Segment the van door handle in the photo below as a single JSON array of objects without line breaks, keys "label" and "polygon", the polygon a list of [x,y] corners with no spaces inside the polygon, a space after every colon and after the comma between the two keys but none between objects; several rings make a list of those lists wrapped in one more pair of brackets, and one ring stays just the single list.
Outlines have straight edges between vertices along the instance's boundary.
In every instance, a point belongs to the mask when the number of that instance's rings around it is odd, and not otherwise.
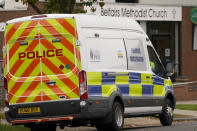
[{"label": "van door handle", "polygon": [[45,83],[48,85],[53,86],[57,83],[54,81],[49,81]]},{"label": "van door handle", "polygon": [[105,73],[105,76],[129,76],[129,73]]},{"label": "van door handle", "polygon": [[61,39],[53,39],[52,42],[53,43],[57,42],[61,42]]},{"label": "van door handle", "polygon": [[20,42],[20,45],[28,45],[28,42]]}]

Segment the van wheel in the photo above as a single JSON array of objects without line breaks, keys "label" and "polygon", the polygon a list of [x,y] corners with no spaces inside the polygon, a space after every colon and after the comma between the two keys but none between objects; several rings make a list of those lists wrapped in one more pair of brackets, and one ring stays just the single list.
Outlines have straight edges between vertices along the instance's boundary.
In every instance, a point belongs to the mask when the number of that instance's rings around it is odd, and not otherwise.
[{"label": "van wheel", "polygon": [[107,124],[96,124],[96,126],[97,130],[102,131],[120,131],[123,127],[124,123],[124,119],[123,106],[118,102],[114,102],[112,108],[112,110],[111,115],[108,116],[111,116],[111,122]]},{"label": "van wheel", "polygon": [[169,99],[166,99],[165,103],[162,109],[162,113],[159,115],[160,121],[163,126],[168,126],[172,125],[173,119],[173,111],[174,111],[172,103]]},{"label": "van wheel", "polygon": [[34,125],[30,127],[31,131],[56,131],[56,125],[54,124],[36,124],[38,125]]}]

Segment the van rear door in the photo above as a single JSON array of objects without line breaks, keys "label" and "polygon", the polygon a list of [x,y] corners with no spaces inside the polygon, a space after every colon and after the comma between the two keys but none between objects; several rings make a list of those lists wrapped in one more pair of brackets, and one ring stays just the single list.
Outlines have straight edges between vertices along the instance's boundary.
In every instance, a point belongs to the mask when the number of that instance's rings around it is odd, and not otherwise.
[{"label": "van rear door", "polygon": [[39,56],[40,54],[39,50],[38,21],[24,21],[26,22],[22,22],[10,24],[6,27],[6,34],[5,41],[6,45],[5,62],[5,67],[6,77],[8,81],[8,86],[9,104],[21,103],[32,102],[40,102],[41,100],[41,79],[40,60],[38,59],[34,59],[34,53],[37,52]]},{"label": "van rear door", "polygon": [[76,31],[75,19],[71,18],[64,18],[60,19],[49,19],[26,21],[10,24],[6,28],[6,48],[5,59],[6,63],[5,67],[6,77],[8,80],[8,84],[9,104],[49,101],[74,100],[79,99],[79,92],[78,73],[80,68],[80,64],[79,51],[76,45],[77,35]]},{"label": "van rear door", "polygon": [[43,95],[43,101],[71,100],[78,99],[79,99],[79,92],[78,73],[79,69],[78,52],[76,48],[77,48],[75,44],[76,43],[76,39],[75,20],[71,18],[68,18],[64,19],[48,19],[40,20],[39,23],[40,39],[41,55],[42,53],[41,60],[42,83]]}]

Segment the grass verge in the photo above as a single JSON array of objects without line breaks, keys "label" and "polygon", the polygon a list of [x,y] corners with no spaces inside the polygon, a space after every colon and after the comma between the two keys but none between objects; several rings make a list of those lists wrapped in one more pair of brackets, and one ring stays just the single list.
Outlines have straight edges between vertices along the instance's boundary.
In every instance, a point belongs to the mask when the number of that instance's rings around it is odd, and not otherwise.
[{"label": "grass verge", "polygon": [[[191,118],[193,117],[188,115],[176,114],[174,113],[174,118]],[[159,118],[159,115],[156,115],[156,119]],[[154,118],[154,117],[153,116],[153,118]]]},{"label": "grass verge", "polygon": [[174,114],[174,118],[192,118],[192,116],[184,115],[178,114]]},{"label": "grass verge", "polygon": [[176,107],[176,109],[188,110],[197,111],[197,105],[195,104],[177,104]]},{"label": "grass verge", "polygon": [[4,113],[0,113],[0,119],[5,119],[5,114]]},{"label": "grass verge", "polygon": [[30,131],[30,129],[28,128],[23,127],[25,126],[19,126],[5,125],[0,125],[0,131]]}]

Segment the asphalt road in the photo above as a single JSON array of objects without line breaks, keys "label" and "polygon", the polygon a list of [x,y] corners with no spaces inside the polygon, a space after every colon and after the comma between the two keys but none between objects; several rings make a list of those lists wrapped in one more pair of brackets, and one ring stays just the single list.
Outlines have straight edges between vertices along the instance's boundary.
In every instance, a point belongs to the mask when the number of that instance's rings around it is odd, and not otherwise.
[{"label": "asphalt road", "polygon": [[[166,127],[161,126],[160,124],[154,125],[141,126],[133,127],[124,127],[123,131],[193,131],[197,131],[197,121],[193,122],[195,121],[190,121],[186,122],[174,122],[172,126]],[[56,131],[96,131],[96,128],[90,127],[79,127],[77,128],[68,128],[62,129],[64,130],[59,129]],[[196,130],[195,129],[196,126]]]},{"label": "asphalt road", "polygon": [[[164,127],[160,125],[151,126],[131,127],[133,128],[124,128],[124,131],[193,131],[197,131],[197,122],[182,122],[180,123],[174,123],[172,126]],[[196,126],[196,130],[195,129]]]}]

